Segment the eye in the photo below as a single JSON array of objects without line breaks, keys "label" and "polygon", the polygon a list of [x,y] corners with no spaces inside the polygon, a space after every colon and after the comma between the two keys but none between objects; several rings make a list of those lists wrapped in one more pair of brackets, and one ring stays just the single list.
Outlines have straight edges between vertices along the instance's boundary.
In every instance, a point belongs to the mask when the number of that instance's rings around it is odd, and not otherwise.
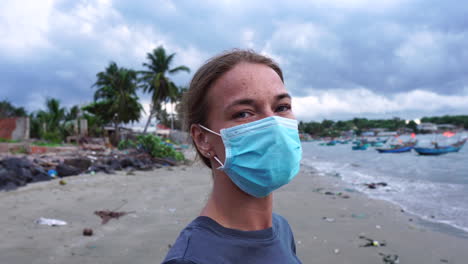
[{"label": "eye", "polygon": [[291,105],[287,104],[282,104],[284,105],[280,105],[274,110],[277,112],[285,112],[290,110],[291,109]]},{"label": "eye", "polygon": [[247,118],[251,116],[252,116],[252,114],[248,112],[242,111],[241,112],[237,112],[237,113],[233,115],[233,119],[234,118],[238,119],[237,118],[241,119],[243,118]]}]

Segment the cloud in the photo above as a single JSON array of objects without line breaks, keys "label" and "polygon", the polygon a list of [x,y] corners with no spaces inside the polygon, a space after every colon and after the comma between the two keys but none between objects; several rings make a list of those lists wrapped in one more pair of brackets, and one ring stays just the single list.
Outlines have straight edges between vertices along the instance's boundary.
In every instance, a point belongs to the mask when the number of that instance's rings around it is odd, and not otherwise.
[{"label": "cloud", "polygon": [[442,114],[462,114],[468,112],[468,92],[461,95],[445,95],[423,90],[414,90],[406,92],[397,93],[391,96],[383,96],[364,88],[355,88],[349,90],[335,89],[324,91],[317,91],[305,97],[293,97],[293,110],[297,118],[303,120],[320,120],[325,118],[332,119],[337,117],[350,119],[354,117],[360,117],[371,116],[375,118],[389,118],[404,115],[403,118],[413,117],[411,118],[421,117],[424,113],[435,112]]},{"label": "cloud", "polygon": [[[13,19],[17,16],[24,16],[30,18],[24,22],[25,31],[20,34],[14,35],[9,41],[0,41],[0,56],[8,60],[9,64],[0,64],[0,71],[5,72],[11,72],[11,75],[0,77],[0,97],[8,99],[16,104],[26,106],[29,111],[36,110],[42,107],[47,97],[57,97],[67,106],[92,100],[92,96],[94,91],[91,87],[95,81],[95,73],[103,71],[110,61],[116,61],[119,66],[141,69],[147,53],[162,44],[168,52],[178,52],[173,66],[183,64],[193,67],[197,67],[204,61],[204,54],[194,46],[182,47],[177,45],[177,41],[159,31],[157,27],[150,25],[138,25],[126,20],[119,10],[115,9],[111,1],[98,0],[90,1],[68,2],[66,6],[61,2],[48,1],[48,5],[41,6],[43,12],[36,26],[34,22],[34,14],[26,11],[12,4],[2,11],[9,15],[6,22],[0,24],[0,30],[7,27],[11,32],[21,28],[22,24]],[[188,76],[180,82],[188,84]],[[35,32],[36,35],[28,36],[28,32]]]},{"label": "cloud", "polygon": [[5,56],[26,57],[32,53],[37,49],[49,48],[51,45],[46,35],[49,29],[49,22],[51,13],[53,9],[53,0],[40,1],[28,0],[26,1],[7,1],[3,3],[0,12],[0,55]]},{"label": "cloud", "polygon": [[[377,116],[396,114],[403,115],[435,115],[445,112],[467,112],[462,102],[449,105],[446,99],[455,101],[466,99],[468,52],[468,22],[466,18],[468,7],[453,0],[440,1],[432,0],[319,0],[309,1],[295,0],[272,3],[266,0],[252,1],[213,0],[203,1],[141,0],[137,1],[109,0],[46,0],[42,1],[23,0],[5,2],[0,11],[0,72],[0,98],[9,98],[13,103],[35,110],[42,106],[45,96],[58,97],[67,106],[92,100],[95,75],[114,60],[119,66],[141,69],[147,53],[162,44],[169,53],[177,52],[173,66],[187,65],[194,71],[208,58],[220,52],[234,48],[250,48],[272,57],[279,62],[284,72],[287,87],[298,102],[313,102],[319,107],[303,114],[304,118],[339,117],[347,113]],[[192,74],[180,73],[172,77],[177,85],[186,86]],[[409,97],[413,103],[402,104]],[[142,95],[142,99],[147,100],[147,95]]]}]

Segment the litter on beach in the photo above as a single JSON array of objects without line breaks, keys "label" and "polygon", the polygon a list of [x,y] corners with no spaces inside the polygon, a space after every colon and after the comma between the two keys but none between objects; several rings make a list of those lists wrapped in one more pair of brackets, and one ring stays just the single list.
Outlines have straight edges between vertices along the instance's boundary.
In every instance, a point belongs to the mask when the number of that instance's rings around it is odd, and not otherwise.
[{"label": "litter on beach", "polygon": [[37,224],[52,226],[62,226],[67,225],[67,222],[66,222],[62,220],[54,219],[44,218],[42,217],[38,219],[34,222]]},{"label": "litter on beach", "polygon": [[325,217],[322,218],[322,219],[327,222],[331,222],[329,223],[335,222],[335,218]]},{"label": "litter on beach", "polygon": [[383,263],[388,264],[398,264],[399,262],[399,256],[397,255],[388,255],[381,253],[378,254],[382,256],[382,259]]},{"label": "litter on beach", "polygon": [[94,214],[95,214],[101,218],[102,220],[101,224],[106,224],[110,219],[115,218],[117,219],[127,214],[131,213],[133,212],[119,212],[107,210],[104,210],[100,211],[95,211]]},{"label": "litter on beach", "polygon": [[85,228],[83,231],[83,236],[92,236],[93,234],[93,229],[89,228]]},{"label": "litter on beach", "polygon": [[367,243],[360,246],[361,247],[382,247],[386,246],[386,242],[384,241],[380,242],[376,240],[363,236],[359,236],[360,239],[363,239],[367,241]]}]

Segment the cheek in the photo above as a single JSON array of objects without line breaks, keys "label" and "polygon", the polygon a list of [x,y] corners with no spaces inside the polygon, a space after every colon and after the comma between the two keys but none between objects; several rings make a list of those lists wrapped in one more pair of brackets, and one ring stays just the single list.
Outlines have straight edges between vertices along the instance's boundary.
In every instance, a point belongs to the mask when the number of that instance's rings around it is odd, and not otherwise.
[{"label": "cheek", "polygon": [[215,155],[223,162],[225,159],[225,147],[221,138],[217,136],[217,137],[213,139],[213,148],[215,152]]}]

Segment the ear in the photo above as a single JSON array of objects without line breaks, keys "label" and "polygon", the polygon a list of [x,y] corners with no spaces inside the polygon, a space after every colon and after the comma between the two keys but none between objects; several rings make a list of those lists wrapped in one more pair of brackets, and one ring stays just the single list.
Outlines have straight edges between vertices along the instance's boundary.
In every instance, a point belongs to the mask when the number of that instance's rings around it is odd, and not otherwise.
[{"label": "ear", "polygon": [[196,124],[192,124],[190,128],[190,133],[193,141],[200,154],[206,158],[211,159],[212,146],[208,142],[208,134],[197,125]]}]

